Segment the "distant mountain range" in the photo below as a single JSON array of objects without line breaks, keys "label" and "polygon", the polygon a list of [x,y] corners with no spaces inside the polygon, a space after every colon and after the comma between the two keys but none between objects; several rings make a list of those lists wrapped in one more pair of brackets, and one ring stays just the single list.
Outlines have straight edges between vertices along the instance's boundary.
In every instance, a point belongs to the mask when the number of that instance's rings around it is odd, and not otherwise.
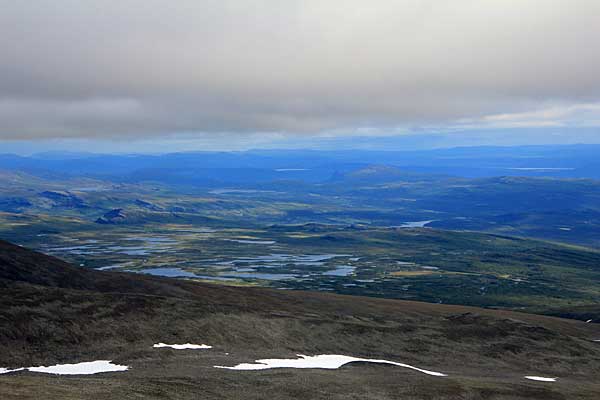
[{"label": "distant mountain range", "polygon": [[[215,152],[156,155],[130,155],[50,154],[28,157],[0,155],[0,212],[40,216],[46,214],[81,218],[102,223],[193,222],[210,216],[239,223],[356,223],[380,226],[396,226],[408,221],[431,220],[431,227],[460,230],[473,230],[539,238],[600,247],[600,145],[573,145],[569,146],[484,147],[407,152],[274,150],[220,153]],[[104,218],[112,210],[121,210],[125,218]]]},{"label": "distant mountain range", "polygon": [[36,174],[61,174],[71,176],[109,177],[135,181],[148,178],[154,174],[160,178],[161,174],[177,175],[179,180],[190,182],[191,177],[204,174],[219,180],[223,170],[229,170],[229,177],[236,175],[238,183],[291,178],[306,181],[321,181],[329,178],[337,171],[342,172],[373,164],[382,164],[400,167],[408,171],[466,177],[513,176],[539,176],[593,178],[600,178],[600,162],[597,156],[600,152],[600,145],[553,145],[546,146],[490,147],[467,147],[432,150],[407,151],[355,150],[324,151],[306,150],[258,150],[239,152],[208,152],[176,153],[161,155],[108,155],[81,153],[47,153],[26,157],[7,154],[0,155],[0,169],[20,170]]}]

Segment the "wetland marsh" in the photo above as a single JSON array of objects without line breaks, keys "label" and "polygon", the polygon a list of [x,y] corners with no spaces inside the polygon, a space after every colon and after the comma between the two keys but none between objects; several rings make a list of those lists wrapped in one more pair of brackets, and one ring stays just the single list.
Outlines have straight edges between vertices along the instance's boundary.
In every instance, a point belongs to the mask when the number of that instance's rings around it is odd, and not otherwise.
[{"label": "wetland marsh", "polygon": [[266,286],[281,289],[314,290],[349,294],[501,308],[543,313],[566,307],[570,308],[595,304],[600,290],[599,252],[592,250],[537,241],[471,232],[451,232],[428,228],[377,228],[310,224],[300,225],[247,226],[242,228],[231,228],[222,225],[164,224],[105,226],[86,225],[49,233],[36,231],[36,225],[21,229],[20,243],[86,268],[147,274],[239,286]]}]

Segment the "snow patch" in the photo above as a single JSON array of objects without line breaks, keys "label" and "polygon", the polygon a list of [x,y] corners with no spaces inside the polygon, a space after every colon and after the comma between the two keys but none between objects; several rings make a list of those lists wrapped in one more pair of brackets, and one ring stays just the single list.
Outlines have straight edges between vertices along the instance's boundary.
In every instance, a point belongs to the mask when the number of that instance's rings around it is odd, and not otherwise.
[{"label": "snow patch", "polygon": [[213,347],[208,345],[203,344],[199,345],[187,343],[188,344],[171,344],[173,345],[163,343],[159,343],[152,346],[155,348],[171,348],[179,350],[188,349],[209,349]]},{"label": "snow patch", "polygon": [[534,381],[551,382],[555,382],[558,378],[541,377],[537,376],[525,376],[525,379],[534,380]]},{"label": "snow patch", "polygon": [[260,359],[253,363],[243,363],[232,367],[220,366],[214,366],[217,368],[236,370],[261,370],[275,368],[298,368],[302,369],[309,368],[332,369],[337,369],[346,364],[353,362],[365,362],[385,364],[389,364],[418,371],[424,374],[441,377],[448,375],[438,372],[430,371],[411,366],[411,365],[385,360],[359,358],[342,355],[318,355],[314,356],[298,355],[301,358],[295,359]]},{"label": "snow patch", "polygon": [[9,369],[4,368],[0,368],[0,374],[5,374],[15,372],[21,371],[25,369],[26,368],[20,368],[11,370]]},{"label": "snow patch", "polygon": [[53,366],[45,367],[46,366],[22,368],[11,370],[0,368],[0,374],[4,374],[14,372],[26,370],[33,372],[37,372],[60,375],[84,375],[95,374],[105,372],[112,372],[125,371],[129,369],[129,366],[118,365],[106,360],[97,360],[99,361],[85,362],[74,364],[58,364]]}]

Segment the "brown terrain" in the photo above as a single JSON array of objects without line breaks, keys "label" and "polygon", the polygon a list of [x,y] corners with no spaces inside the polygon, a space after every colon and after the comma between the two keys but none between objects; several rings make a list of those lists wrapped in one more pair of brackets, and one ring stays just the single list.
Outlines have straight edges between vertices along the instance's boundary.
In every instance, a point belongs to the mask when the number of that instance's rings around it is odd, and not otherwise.
[{"label": "brown terrain", "polygon": [[[129,371],[67,376],[22,371],[0,375],[0,399],[408,399],[600,399],[600,341],[600,325],[561,318],[459,306],[257,288],[221,286],[197,282],[131,274],[88,270],[5,242],[0,243],[0,369],[106,360],[130,367]],[[241,371],[213,368],[268,358],[294,358],[298,355],[338,354],[399,362],[449,375],[438,377],[391,365],[356,362],[335,370],[313,369],[273,369],[258,371]],[[152,345],[159,342],[208,344],[212,349],[198,350],[154,349]],[[540,382],[523,379],[527,375],[559,378],[554,382]]]}]

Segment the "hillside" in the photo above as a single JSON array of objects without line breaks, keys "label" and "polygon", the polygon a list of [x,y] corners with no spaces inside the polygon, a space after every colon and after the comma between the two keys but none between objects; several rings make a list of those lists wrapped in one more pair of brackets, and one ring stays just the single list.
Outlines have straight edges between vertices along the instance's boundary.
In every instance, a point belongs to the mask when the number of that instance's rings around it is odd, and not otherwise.
[{"label": "hillside", "polygon": [[574,317],[583,321],[600,316],[578,308],[597,305],[600,291],[600,253],[596,250],[520,238],[471,232],[448,231],[431,228],[377,228],[368,226],[315,224],[259,226],[222,226],[218,223],[186,224],[147,223],[143,225],[80,223],[72,220],[52,218],[29,220],[26,215],[0,223],[0,238],[8,238],[22,245],[58,257],[75,265],[121,272],[125,271],[167,276],[186,276],[234,286],[267,286],[273,288],[332,292],[340,294],[377,297],[491,308]]},{"label": "hillside", "polygon": [[[127,371],[83,376],[55,376],[30,372],[17,372],[0,375],[0,389],[3,399],[158,398],[194,399],[199,398],[293,398],[320,399],[353,398],[506,399],[520,398],[549,399],[595,399],[600,392],[596,377],[600,371],[600,344],[592,341],[600,338],[599,325],[548,317],[464,307],[303,292],[278,291],[260,288],[232,287],[138,275],[85,270],[8,243],[0,242],[0,369],[109,359],[131,368]],[[399,362],[449,375],[445,377],[429,376],[407,368],[361,362],[349,364],[337,370],[307,369],[279,369],[259,371],[233,371],[215,368],[267,358],[294,358],[298,355],[335,354]],[[153,349],[152,344],[159,343],[203,343],[214,347],[206,350]],[[539,382],[522,379],[526,375],[558,377],[557,382]]]}]

